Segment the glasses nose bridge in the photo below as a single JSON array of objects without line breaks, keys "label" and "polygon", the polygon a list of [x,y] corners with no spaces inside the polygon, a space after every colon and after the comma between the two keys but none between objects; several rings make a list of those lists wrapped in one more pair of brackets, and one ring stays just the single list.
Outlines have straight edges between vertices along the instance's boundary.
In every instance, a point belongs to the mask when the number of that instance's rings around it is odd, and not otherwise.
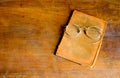
[{"label": "glasses nose bridge", "polygon": [[82,29],[82,31],[86,31],[87,27],[85,26],[81,26],[83,27],[79,27],[80,32]]},{"label": "glasses nose bridge", "polygon": [[75,24],[74,25],[79,31],[82,30],[86,30],[87,28],[87,26],[82,26]]}]

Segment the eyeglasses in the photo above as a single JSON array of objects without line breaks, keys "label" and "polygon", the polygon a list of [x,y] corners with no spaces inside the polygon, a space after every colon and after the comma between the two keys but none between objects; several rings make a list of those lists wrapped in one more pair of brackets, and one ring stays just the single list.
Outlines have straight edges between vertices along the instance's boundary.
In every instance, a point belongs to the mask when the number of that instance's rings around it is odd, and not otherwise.
[{"label": "eyeglasses", "polygon": [[93,40],[95,40],[99,41],[101,37],[101,32],[102,32],[100,28],[97,26],[87,26],[89,27],[85,26],[81,26],[74,24],[73,25],[67,26],[67,29],[65,33],[68,35],[70,36],[68,37],[75,38],[76,37],[82,32],[89,38]]}]

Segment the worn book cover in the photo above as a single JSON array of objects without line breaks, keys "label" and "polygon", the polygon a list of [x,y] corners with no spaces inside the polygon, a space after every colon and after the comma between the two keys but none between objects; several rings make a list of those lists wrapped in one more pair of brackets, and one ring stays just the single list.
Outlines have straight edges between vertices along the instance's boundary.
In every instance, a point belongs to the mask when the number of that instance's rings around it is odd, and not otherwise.
[{"label": "worn book cover", "polygon": [[63,37],[58,47],[56,54],[57,55],[61,57],[65,58],[74,62],[81,64],[81,65],[93,67],[95,63],[99,53],[102,42],[103,37],[105,32],[106,24],[106,22],[105,21],[100,19],[83,13],[75,10],[73,13],[71,18],[68,24],[65,29]]}]

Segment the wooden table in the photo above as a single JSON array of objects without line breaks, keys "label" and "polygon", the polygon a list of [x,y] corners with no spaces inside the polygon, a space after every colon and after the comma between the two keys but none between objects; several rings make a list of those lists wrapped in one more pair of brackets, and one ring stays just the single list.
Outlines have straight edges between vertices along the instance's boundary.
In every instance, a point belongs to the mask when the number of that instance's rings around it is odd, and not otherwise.
[{"label": "wooden table", "polygon": [[[120,0],[0,0],[0,78],[119,78],[120,76],[120,22]],[[109,23],[108,24],[105,36],[103,42],[101,50],[95,66],[93,69],[83,67],[75,63],[71,62],[67,60],[54,55],[55,50],[61,37],[66,24],[67,24],[70,17],[74,9],[107,21]]]}]

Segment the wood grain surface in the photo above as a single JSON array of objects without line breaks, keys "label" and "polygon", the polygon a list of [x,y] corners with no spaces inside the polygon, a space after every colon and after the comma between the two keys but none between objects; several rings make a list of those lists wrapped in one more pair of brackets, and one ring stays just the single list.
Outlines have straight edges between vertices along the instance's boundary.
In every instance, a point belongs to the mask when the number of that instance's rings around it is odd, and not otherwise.
[{"label": "wood grain surface", "polygon": [[[120,0],[0,0],[0,78],[120,78],[120,24]],[[105,35],[100,53],[98,57],[97,63],[93,69],[83,67],[75,63],[71,62],[67,60],[54,55],[54,53],[59,42],[66,24],[67,24],[70,17],[74,9],[96,17],[107,21],[108,23],[107,29]]]}]

